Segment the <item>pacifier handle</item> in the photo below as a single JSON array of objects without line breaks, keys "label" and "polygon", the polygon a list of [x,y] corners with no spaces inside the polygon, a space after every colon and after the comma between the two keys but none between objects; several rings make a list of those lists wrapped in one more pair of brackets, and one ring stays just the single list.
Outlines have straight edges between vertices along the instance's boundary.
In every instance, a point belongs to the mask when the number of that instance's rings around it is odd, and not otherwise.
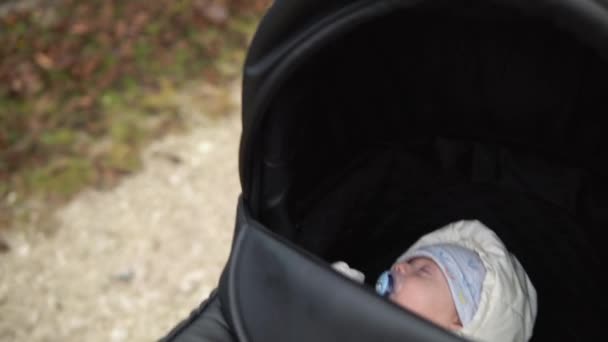
[{"label": "pacifier handle", "polygon": [[394,288],[394,280],[392,275],[390,271],[387,270],[382,273],[377,280],[375,289],[378,294],[383,297],[387,297],[393,292]]}]

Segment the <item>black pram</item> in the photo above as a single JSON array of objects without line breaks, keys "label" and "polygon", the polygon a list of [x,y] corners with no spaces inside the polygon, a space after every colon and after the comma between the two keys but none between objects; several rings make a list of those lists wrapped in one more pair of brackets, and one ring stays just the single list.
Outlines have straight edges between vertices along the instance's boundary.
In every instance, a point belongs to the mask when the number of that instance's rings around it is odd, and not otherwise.
[{"label": "black pram", "polygon": [[[214,341],[266,342],[331,341],[461,341],[457,337],[375,295],[372,286],[378,274],[421,235],[458,219],[479,219],[498,233],[527,270],[538,292],[539,311],[532,341],[605,341],[606,288],[601,280],[606,258],[605,230],[608,226],[608,124],[608,0],[277,0],[263,19],[250,48],[244,70],[240,172],[242,189],[231,253],[218,286],[206,301],[164,339],[177,342]],[[331,270],[330,263],[341,259],[366,273],[370,286],[362,286]]]}]

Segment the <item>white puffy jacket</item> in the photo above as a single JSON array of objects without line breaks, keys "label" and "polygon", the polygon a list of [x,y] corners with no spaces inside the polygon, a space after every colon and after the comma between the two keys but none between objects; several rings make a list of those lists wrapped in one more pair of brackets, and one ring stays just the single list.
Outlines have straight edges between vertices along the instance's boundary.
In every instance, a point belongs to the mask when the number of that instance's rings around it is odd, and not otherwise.
[{"label": "white puffy jacket", "polygon": [[[526,342],[531,338],[537,313],[537,296],[536,291],[524,269],[515,256],[509,252],[504,244],[496,234],[482,223],[476,220],[454,222],[423,236],[407,250],[440,243],[453,243],[476,251],[479,255],[486,268],[486,275],[483,283],[481,296],[477,311],[470,322],[456,333],[470,340],[488,342]],[[363,282],[365,276],[360,272],[351,268],[344,262],[337,262],[332,265],[338,271],[358,282]]]},{"label": "white puffy jacket", "polygon": [[470,323],[457,332],[463,336],[474,341],[495,342],[526,342],[531,338],[537,312],[537,293],[527,274],[515,256],[509,252],[504,244],[496,234],[482,223],[476,220],[468,221],[464,220],[449,224],[420,238],[410,249],[441,243],[453,243],[474,250],[478,253],[486,268],[486,275],[484,280],[478,309]]}]

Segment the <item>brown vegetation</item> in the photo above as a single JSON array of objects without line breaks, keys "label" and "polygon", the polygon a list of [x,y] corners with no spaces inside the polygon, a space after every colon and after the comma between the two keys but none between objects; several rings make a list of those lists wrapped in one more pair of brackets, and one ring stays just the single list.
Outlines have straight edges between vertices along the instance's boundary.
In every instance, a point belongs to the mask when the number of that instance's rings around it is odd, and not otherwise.
[{"label": "brown vegetation", "polygon": [[180,127],[180,114],[162,97],[190,79],[204,79],[210,82],[219,83],[238,77],[248,42],[260,16],[269,4],[269,0],[159,0],[153,1],[89,0],[59,0],[50,5],[26,11],[17,11],[0,18],[0,227],[10,224],[14,217],[14,208],[27,199],[37,198],[49,203],[61,203],[86,186],[108,187],[114,185],[121,176],[137,169],[139,165],[138,152],[143,144],[153,138]]}]

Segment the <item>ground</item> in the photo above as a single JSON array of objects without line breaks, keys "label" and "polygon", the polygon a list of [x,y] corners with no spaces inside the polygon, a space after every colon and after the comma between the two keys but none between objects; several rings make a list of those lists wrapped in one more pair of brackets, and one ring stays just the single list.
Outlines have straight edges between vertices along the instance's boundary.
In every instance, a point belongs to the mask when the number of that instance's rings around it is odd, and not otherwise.
[{"label": "ground", "polygon": [[[154,341],[163,336],[203,300],[216,285],[229,251],[240,187],[237,166],[240,131],[239,87],[234,85],[230,91],[234,104],[228,114],[210,117],[196,113],[201,107],[196,100],[198,93],[185,91],[179,97],[185,113],[189,112],[191,131],[178,136],[168,136],[148,147],[143,154],[144,170],[126,178],[116,188],[105,192],[86,190],[57,212],[54,221],[46,224],[56,226],[52,231],[10,230],[0,236],[10,247],[0,257],[0,341]],[[206,86],[200,84],[190,88],[200,90]]]}]

